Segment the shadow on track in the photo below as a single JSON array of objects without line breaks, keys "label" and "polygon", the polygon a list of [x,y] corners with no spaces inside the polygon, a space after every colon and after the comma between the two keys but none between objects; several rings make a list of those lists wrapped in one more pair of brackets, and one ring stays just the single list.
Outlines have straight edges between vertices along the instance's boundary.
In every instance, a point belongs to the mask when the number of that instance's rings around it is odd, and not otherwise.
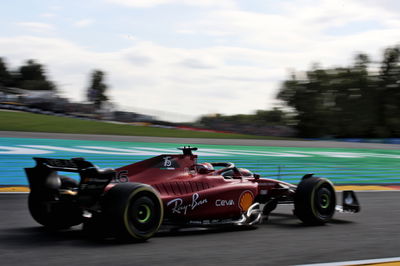
[{"label": "shadow on track", "polygon": [[[60,230],[52,230],[39,226],[37,227],[11,228],[4,230],[0,230],[0,242],[5,244],[10,247],[11,246],[31,248],[32,246],[49,247],[55,246],[70,245],[86,247],[91,246],[127,245],[144,244],[147,242],[131,243],[133,242],[121,242],[111,238],[105,239],[94,239],[88,236],[81,228],[81,226],[76,226],[70,229]],[[229,227],[205,228],[187,228],[168,230],[161,230],[154,236],[155,238],[192,236],[210,234],[218,234],[239,231],[247,231],[256,229],[256,227],[247,227],[227,226]]]},{"label": "shadow on track", "polygon": [[74,228],[68,230],[56,231],[50,230],[39,226],[37,227],[11,228],[4,230],[0,230],[0,242],[5,243],[9,246],[27,247],[38,246],[44,247],[57,245],[69,242],[73,242],[78,245],[80,244],[85,245],[78,240],[84,239],[84,234],[82,230],[78,230]]},{"label": "shadow on track", "polygon": [[[147,242],[137,243],[122,243],[114,239],[95,239],[91,238],[82,230],[82,226],[76,226],[70,229],[62,230],[52,230],[38,226],[33,227],[11,228],[0,230],[0,242],[5,243],[9,246],[26,247],[38,246],[45,247],[50,247],[56,245],[71,245],[85,247],[119,245],[145,244]],[[214,235],[242,231],[250,231],[259,228],[269,229],[267,227],[275,228],[273,227],[298,230],[296,229],[312,228],[300,222],[297,218],[290,214],[284,213],[271,213],[268,219],[264,219],[262,223],[256,226],[231,226],[204,228],[205,227],[182,228],[162,229],[154,236],[155,238],[178,237],[187,237],[205,235]],[[354,222],[336,219],[333,219],[329,224],[350,224]]]},{"label": "shadow on track", "polygon": [[301,222],[297,217],[292,214],[286,213],[271,213],[268,218],[264,216],[264,218],[262,222],[259,226],[270,226],[288,228],[300,228],[321,227],[331,224],[351,224],[354,222],[350,221],[341,219],[337,219],[333,218],[331,221],[324,225],[314,226],[316,225],[307,225]]}]

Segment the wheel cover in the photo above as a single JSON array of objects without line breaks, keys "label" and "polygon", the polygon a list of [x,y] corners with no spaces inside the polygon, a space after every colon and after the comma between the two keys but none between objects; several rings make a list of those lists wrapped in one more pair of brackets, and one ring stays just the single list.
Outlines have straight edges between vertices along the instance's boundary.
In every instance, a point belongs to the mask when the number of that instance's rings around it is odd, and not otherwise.
[{"label": "wheel cover", "polygon": [[322,196],[321,194],[320,203],[321,207],[324,209],[328,208],[330,204],[330,198],[327,194],[323,194]]},{"label": "wheel cover", "polygon": [[151,198],[142,195],[134,199],[134,201],[130,204],[129,211],[130,215],[129,222],[131,226],[135,229],[137,234],[143,234],[147,232],[152,231],[155,225],[155,217],[154,215],[156,206],[155,205]]},{"label": "wheel cover", "polygon": [[139,206],[137,210],[137,214],[136,217],[138,218],[138,222],[143,223],[144,223],[148,222],[151,216],[151,212],[152,213],[150,208],[147,204],[143,204]]},{"label": "wheel cover", "polygon": [[156,232],[157,232],[160,225],[161,225],[163,214],[162,202],[153,191],[146,187],[143,187],[138,189],[132,193],[128,201],[129,203],[126,207],[124,216],[126,228],[131,236],[137,239],[146,239],[152,236]]}]

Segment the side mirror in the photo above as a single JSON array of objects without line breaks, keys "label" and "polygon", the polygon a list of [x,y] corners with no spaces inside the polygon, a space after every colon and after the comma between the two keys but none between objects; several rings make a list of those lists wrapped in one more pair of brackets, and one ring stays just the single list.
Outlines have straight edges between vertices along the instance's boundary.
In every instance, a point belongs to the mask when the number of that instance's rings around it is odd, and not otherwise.
[{"label": "side mirror", "polygon": [[256,180],[260,179],[260,175],[258,174],[253,174],[253,176]]}]

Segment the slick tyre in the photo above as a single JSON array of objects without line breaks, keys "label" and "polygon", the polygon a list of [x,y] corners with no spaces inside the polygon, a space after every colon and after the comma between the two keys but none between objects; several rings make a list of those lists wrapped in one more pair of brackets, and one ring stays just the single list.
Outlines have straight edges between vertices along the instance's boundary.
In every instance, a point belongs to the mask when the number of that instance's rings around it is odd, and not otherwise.
[{"label": "slick tyre", "polygon": [[315,177],[311,177],[302,180],[296,189],[296,193],[294,199],[294,214],[304,223],[308,225],[322,225],[329,221],[334,215],[336,204],[336,197],[334,188],[331,182],[327,179]]},{"label": "slick tyre", "polygon": [[107,217],[109,229],[113,230],[115,236],[118,240],[132,242],[139,242],[147,240],[157,232],[163,220],[163,204],[158,194],[151,186],[139,183],[121,183],[123,184],[118,184],[112,188],[105,194],[103,202],[103,209],[104,217]]},{"label": "slick tyre", "polygon": [[[82,223],[82,212],[78,206],[71,200],[60,200],[57,195],[57,192],[46,189],[39,190],[32,190],[28,197],[28,208],[33,219],[40,224],[48,228],[55,229],[65,229],[78,224]],[[71,189],[78,186],[76,181],[67,177],[60,176],[61,182],[61,188],[66,188]]]}]

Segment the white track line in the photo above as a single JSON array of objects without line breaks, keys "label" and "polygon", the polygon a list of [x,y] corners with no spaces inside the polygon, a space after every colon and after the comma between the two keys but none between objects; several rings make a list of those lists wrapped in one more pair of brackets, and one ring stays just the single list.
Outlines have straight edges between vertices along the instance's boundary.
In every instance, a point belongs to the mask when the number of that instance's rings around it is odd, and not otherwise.
[{"label": "white track line", "polygon": [[[399,189],[396,189],[392,190],[352,190],[356,193],[366,193],[381,192],[400,192],[400,190]],[[340,193],[344,191],[344,190],[342,191],[341,189],[340,191],[336,190],[337,193]]]},{"label": "white track line", "polygon": [[337,266],[356,265],[361,265],[372,264],[383,263],[396,262],[400,262],[400,257],[395,257],[391,258],[374,259],[366,260],[360,260],[348,261],[338,262],[326,263],[308,264],[296,265],[299,266]]}]

